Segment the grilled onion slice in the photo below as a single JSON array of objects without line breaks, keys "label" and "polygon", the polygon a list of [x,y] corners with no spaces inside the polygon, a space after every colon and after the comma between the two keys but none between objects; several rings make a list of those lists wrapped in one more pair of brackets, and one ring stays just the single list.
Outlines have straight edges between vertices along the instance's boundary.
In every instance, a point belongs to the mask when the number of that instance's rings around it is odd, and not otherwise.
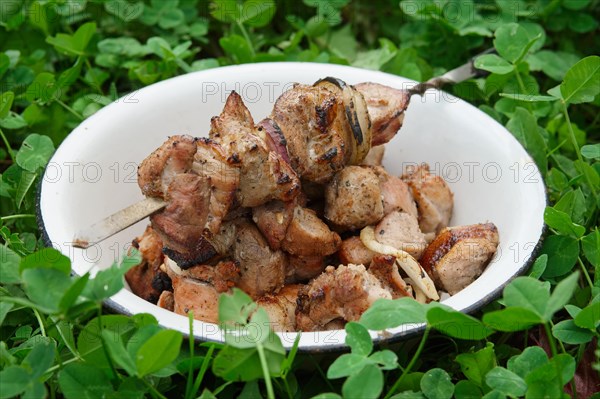
[{"label": "grilled onion slice", "polygon": [[414,287],[419,289],[428,297],[434,300],[438,300],[439,296],[436,290],[434,283],[425,271],[411,255],[404,251],[388,245],[382,244],[376,240],[374,230],[372,226],[367,226],[361,230],[360,237],[363,244],[371,251],[385,255],[390,255],[396,257],[396,261],[400,267],[404,270],[414,283]]},{"label": "grilled onion slice", "polygon": [[347,121],[352,135],[349,139],[351,145],[348,147],[351,153],[348,164],[353,165],[360,164],[367,154],[371,147],[371,123],[366,102],[362,94],[352,86],[347,84],[340,79],[332,77],[326,77],[315,82],[314,87],[322,86],[335,93],[341,93]]}]

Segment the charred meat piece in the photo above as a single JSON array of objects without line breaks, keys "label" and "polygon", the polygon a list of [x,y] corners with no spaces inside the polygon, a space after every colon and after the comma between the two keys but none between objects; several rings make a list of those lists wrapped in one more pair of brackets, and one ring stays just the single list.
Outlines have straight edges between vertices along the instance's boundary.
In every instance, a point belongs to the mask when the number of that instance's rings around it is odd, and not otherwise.
[{"label": "charred meat piece", "polygon": [[382,195],[384,215],[386,215],[395,210],[401,210],[418,218],[418,212],[410,187],[398,177],[391,175],[382,167],[372,167],[379,180],[379,184]]},{"label": "charred meat piece", "polygon": [[322,273],[326,265],[324,256],[300,256],[288,255],[288,263],[286,271],[286,282],[292,283],[295,282],[305,282],[317,276]]},{"label": "charred meat piece", "polygon": [[341,265],[336,268],[328,266],[324,272],[301,289],[298,294],[298,306],[296,312],[296,326],[299,331],[315,331],[320,330],[331,321],[341,318],[346,321],[357,321],[363,312],[377,299],[382,298],[391,299],[391,293],[384,288],[376,277],[369,273],[363,265]]},{"label": "charred meat piece", "polygon": [[421,263],[423,267],[439,286],[446,290],[451,295],[457,293],[475,280],[483,271],[495,253],[499,242],[498,230],[494,224],[488,223],[448,228],[443,230],[426,249],[421,258]]},{"label": "charred meat piece", "polygon": [[430,174],[428,164],[423,164],[409,171],[401,177],[410,187],[418,208],[419,214],[419,225],[423,233],[439,233],[441,229],[445,228],[448,224],[452,215],[453,205],[453,195],[447,184],[442,177]]},{"label": "charred meat piece", "polygon": [[138,169],[138,184],[143,194],[148,197],[165,198],[166,192],[174,177],[178,174],[187,172],[191,169],[193,157],[196,151],[195,139],[190,136],[184,135],[182,136],[172,136],[142,162]]},{"label": "charred meat piece", "polygon": [[317,87],[298,84],[285,92],[277,99],[272,112],[271,119],[277,123],[286,139],[288,153],[292,167],[302,179],[319,183],[324,183],[330,180],[334,173],[342,168],[348,160],[346,152],[346,142],[351,135],[342,100],[339,95],[323,87]]},{"label": "charred meat piece", "polygon": [[140,264],[135,266],[125,274],[125,278],[133,293],[149,302],[156,303],[163,291],[171,289],[171,282],[168,276],[159,269],[163,262],[162,242],[158,234],[149,226],[148,226],[142,235],[133,241],[133,246],[138,249],[141,255],[142,259]]},{"label": "charred meat piece", "polygon": [[419,259],[427,245],[425,237],[419,228],[418,221],[415,217],[405,212],[393,211],[382,219],[375,228],[376,240],[382,244],[386,245],[406,251],[416,259]]},{"label": "charred meat piece", "polygon": [[396,89],[376,83],[366,82],[354,86],[358,91],[362,93],[367,103],[368,111],[371,120],[372,138],[371,145],[374,146],[384,144],[391,140],[401,127],[404,119],[404,112],[408,106],[410,98],[410,94],[403,90]]},{"label": "charred meat piece", "polygon": [[288,227],[292,220],[294,212],[294,202],[289,202],[285,203],[281,201],[271,201],[267,203],[252,209],[252,218],[255,223],[267,240],[271,249],[276,250],[281,249],[281,243],[285,238]]},{"label": "charred meat piece", "polygon": [[286,258],[284,253],[280,251],[274,251],[270,249],[268,243],[253,223],[249,221],[242,220],[236,223],[236,229],[235,242],[233,248],[233,259],[240,265],[240,278],[238,286],[247,293],[254,299],[258,298],[268,293],[276,292],[284,285],[286,264]]},{"label": "charred meat piece", "polygon": [[192,310],[194,319],[212,323],[218,323],[218,302],[219,292],[210,284],[184,276],[181,269],[171,259],[166,258],[165,264],[167,272],[173,283],[173,311],[178,314],[186,316]]},{"label": "charred meat piece", "polygon": [[286,285],[276,294],[268,294],[263,296],[256,301],[259,307],[265,309],[268,315],[271,323],[271,327],[274,331],[287,332],[292,332],[296,330],[295,323],[296,325],[295,315],[297,304],[297,300],[298,292],[301,287],[300,285]]},{"label": "charred meat piece", "polygon": [[220,227],[221,223],[233,206],[240,181],[240,174],[239,170],[236,166],[232,166],[227,159],[227,155],[221,146],[212,140],[205,138],[201,138],[196,141],[197,145],[197,150],[194,156],[192,166],[193,172],[206,178],[209,182],[210,188],[209,211],[207,217],[206,229],[212,234],[217,234]]},{"label": "charred meat piece", "polygon": [[[263,138],[269,149],[281,156],[284,161],[289,164],[290,160],[287,148],[287,142],[280,128],[275,121],[269,118],[266,118],[257,124],[258,133],[261,138]],[[264,133],[259,133],[264,131]]]},{"label": "charred meat piece", "polygon": [[214,247],[203,237],[204,226],[207,222],[210,197],[210,182],[204,177],[189,173],[183,173],[175,176],[168,188],[166,195],[167,205],[163,212],[151,216],[152,227],[159,235],[164,245],[164,252],[180,266],[184,268],[201,263],[215,255]]},{"label": "charred meat piece", "polygon": [[358,236],[352,236],[352,237],[345,239],[342,243],[338,252],[339,261],[343,264],[356,264],[369,265],[371,262],[375,253],[367,248],[366,247]]},{"label": "charred meat piece", "polygon": [[206,265],[197,265],[181,271],[181,276],[190,278],[211,284],[220,293],[228,291],[238,283],[240,278],[240,268],[234,261],[219,261],[216,266]]},{"label": "charred meat piece", "polygon": [[361,165],[370,166],[381,166],[382,164],[385,151],[384,145],[378,145],[371,148],[362,162]]},{"label": "charred meat piece", "polygon": [[342,230],[355,230],[377,222],[384,216],[381,191],[378,177],[370,167],[348,166],[336,174],[325,190],[325,218]]},{"label": "charred meat piece", "polygon": [[285,237],[281,244],[282,248],[287,252],[293,255],[304,256],[325,256],[336,252],[342,240],[337,233],[331,231],[327,225],[319,218],[313,210],[300,206],[296,206],[293,211],[293,217],[287,229]]},{"label": "charred meat piece", "polygon": [[264,129],[258,130],[254,125],[253,119],[241,98],[236,92],[232,92],[227,99],[224,109],[220,115],[211,119],[211,130],[209,134],[210,138],[221,145],[229,156],[228,160],[233,165],[237,165],[240,169],[239,189],[237,193],[237,199],[242,207],[251,207],[261,205],[273,199],[288,201],[294,198],[300,192],[300,182],[298,177],[291,167],[278,152],[271,151],[265,142],[267,134]]},{"label": "charred meat piece", "polygon": [[400,275],[395,257],[388,255],[375,255],[373,258],[369,266],[368,271],[378,279],[384,288],[391,292],[393,299],[408,296],[412,297],[409,291],[408,285],[405,282]]}]

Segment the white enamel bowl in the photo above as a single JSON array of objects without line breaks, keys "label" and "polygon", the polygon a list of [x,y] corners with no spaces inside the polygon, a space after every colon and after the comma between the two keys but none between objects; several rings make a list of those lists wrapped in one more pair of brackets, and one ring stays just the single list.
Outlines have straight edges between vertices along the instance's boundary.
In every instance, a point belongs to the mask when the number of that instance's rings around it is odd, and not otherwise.
[{"label": "white enamel bowl", "polygon": [[[233,89],[240,93],[256,121],[268,115],[276,98],[295,82],[310,83],[327,76],[338,77],[351,84],[372,81],[398,88],[408,88],[415,83],[400,77],[378,72],[335,65],[304,63],[261,63],[219,68],[190,74],[167,80],[132,93],[107,106],[79,125],[63,142],[49,163],[41,185],[38,218],[47,242],[71,258],[74,272],[81,275],[92,268],[105,268],[125,253],[133,238],[140,234],[147,224],[145,220],[86,250],[72,247],[74,233],[143,198],[136,182],[136,166],[169,136],[174,134],[207,135],[211,116],[219,114],[228,93]],[[496,297],[510,280],[526,270],[533,258],[544,230],[543,213],[546,202],[544,183],[530,156],[505,128],[470,104],[442,92],[430,91],[422,98],[414,96],[406,113],[404,125],[398,134],[387,146],[384,163],[389,172],[400,174],[407,165],[428,162],[432,171],[443,176],[455,194],[454,213],[450,225],[459,225],[490,221],[497,225],[501,237],[497,255],[479,279],[444,303],[458,310],[468,312],[476,310]],[[124,289],[109,300],[107,306],[124,314],[151,313],[166,327],[188,333],[187,318],[152,305]],[[307,351],[340,350],[344,345],[345,331],[339,330],[317,333],[302,333],[299,349]],[[213,324],[195,321],[193,334],[200,340],[222,340],[221,331]],[[373,332],[374,339],[396,340],[419,332],[422,326],[405,325],[381,336]],[[297,333],[279,334],[285,346],[291,348]]]}]

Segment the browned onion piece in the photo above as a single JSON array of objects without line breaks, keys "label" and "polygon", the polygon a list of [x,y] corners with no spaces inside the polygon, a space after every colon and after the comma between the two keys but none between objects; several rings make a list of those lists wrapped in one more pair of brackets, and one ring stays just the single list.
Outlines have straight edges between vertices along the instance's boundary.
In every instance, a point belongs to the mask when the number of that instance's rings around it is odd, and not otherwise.
[{"label": "browned onion piece", "polygon": [[372,136],[371,129],[371,124],[366,102],[362,94],[352,86],[337,78],[331,77],[326,77],[315,82],[314,86],[320,86],[325,87],[333,92],[341,93],[347,121],[352,135],[350,145],[351,155],[348,163],[352,165],[360,164],[367,154],[371,147],[371,140]]}]

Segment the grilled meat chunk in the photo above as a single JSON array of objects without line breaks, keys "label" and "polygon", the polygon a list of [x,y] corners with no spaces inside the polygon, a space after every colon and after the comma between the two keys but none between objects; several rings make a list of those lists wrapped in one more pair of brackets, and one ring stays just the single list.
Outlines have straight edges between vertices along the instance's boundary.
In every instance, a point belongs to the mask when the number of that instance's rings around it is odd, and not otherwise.
[{"label": "grilled meat chunk", "polygon": [[240,278],[240,268],[234,261],[219,261],[216,266],[206,265],[197,265],[181,271],[180,275],[186,277],[205,282],[215,287],[216,291],[220,293],[228,291],[238,283]]},{"label": "grilled meat chunk", "polygon": [[294,212],[294,202],[289,202],[285,203],[281,201],[271,201],[267,203],[252,209],[252,218],[255,223],[267,240],[271,249],[276,250],[281,249],[281,244],[285,237],[288,227],[292,220]]},{"label": "grilled meat chunk", "polygon": [[179,135],[168,138],[162,145],[146,158],[142,162],[138,168],[138,184],[143,194],[148,197],[165,198],[167,190],[173,179],[177,174],[189,172],[191,168],[193,157],[196,151],[196,145],[193,137],[185,135]]},{"label": "grilled meat chunk", "polygon": [[288,255],[288,262],[286,272],[286,283],[305,282],[317,276],[322,273],[326,265],[324,256],[300,256]]},{"label": "grilled meat chunk", "polygon": [[174,311],[174,307],[175,305],[173,292],[169,291],[163,291],[160,295],[160,296],[157,302],[157,306],[170,311]]},{"label": "grilled meat chunk", "polygon": [[270,249],[268,243],[253,223],[245,220],[241,220],[236,223],[236,229],[235,242],[233,248],[233,259],[240,265],[240,278],[238,286],[255,299],[269,293],[277,292],[284,284],[286,265],[286,258],[284,253],[280,251],[274,251]]},{"label": "grilled meat chunk", "polygon": [[324,183],[330,180],[335,172],[341,169],[347,163],[346,142],[351,134],[341,97],[323,87],[317,87],[298,84],[285,92],[277,99],[272,112],[271,119],[275,121],[280,128],[285,138],[291,165],[301,178],[313,182]]},{"label": "grilled meat chunk", "polygon": [[209,181],[210,189],[209,210],[207,218],[206,228],[210,234],[217,234],[221,224],[233,207],[240,181],[240,173],[237,167],[229,163],[227,155],[222,147],[212,140],[205,138],[201,138],[196,141],[197,146],[192,165],[193,172],[204,177]]},{"label": "grilled meat chunk", "polygon": [[325,218],[342,230],[351,230],[358,229],[377,222],[384,216],[384,211],[379,179],[371,168],[358,166],[348,166],[336,174],[325,190]]},{"label": "grilled meat chunk", "polygon": [[374,146],[384,144],[391,140],[401,127],[404,119],[404,112],[408,106],[410,98],[410,94],[403,90],[396,89],[376,83],[366,82],[353,86],[362,94],[366,101],[369,115],[372,126],[372,138],[371,145]]},{"label": "grilled meat chunk", "polygon": [[384,216],[395,210],[401,210],[418,218],[418,212],[410,187],[398,177],[391,175],[382,167],[373,167],[373,170],[379,179],[379,184],[382,196]]},{"label": "grilled meat chunk", "polygon": [[287,252],[293,255],[304,256],[325,256],[336,252],[342,240],[337,233],[331,231],[327,225],[319,218],[313,210],[300,206],[296,206],[293,211],[292,219],[287,229],[285,237],[281,244],[282,248]]},{"label": "grilled meat chunk", "polygon": [[261,205],[273,199],[288,201],[294,198],[300,192],[300,182],[298,177],[291,167],[278,152],[270,150],[265,141],[267,134],[263,128],[257,129],[249,112],[238,93],[232,92],[227,99],[224,109],[220,115],[211,119],[211,130],[209,134],[210,138],[221,145],[229,156],[228,161],[240,169],[239,189],[237,193],[237,199],[242,207],[252,207]]},{"label": "grilled meat chunk", "polygon": [[369,265],[371,262],[375,253],[364,246],[361,240],[358,236],[353,236],[342,241],[338,254],[339,259],[342,264],[356,264]]},{"label": "grilled meat chunk", "polygon": [[162,242],[158,234],[149,226],[148,226],[142,235],[133,241],[133,246],[139,250],[142,258],[141,263],[135,266],[125,274],[125,278],[132,292],[138,296],[155,304],[164,290],[171,289],[171,282],[168,276],[159,269],[163,262]]},{"label": "grilled meat chunk", "polygon": [[413,216],[407,213],[397,211],[393,211],[382,219],[375,228],[375,234],[377,241],[385,245],[388,245],[405,251],[412,255],[415,259],[419,259],[426,247],[427,243],[423,234],[419,229],[418,220]]},{"label": "grilled meat chunk", "polygon": [[409,291],[409,287],[400,275],[395,257],[388,255],[375,255],[373,258],[369,266],[368,271],[378,279],[384,288],[388,290],[391,294],[393,299],[408,296],[412,296]]},{"label": "grilled meat chunk", "polygon": [[384,288],[378,279],[368,272],[363,265],[351,265],[341,265],[336,268],[328,266],[323,273],[301,289],[298,294],[298,306],[296,312],[296,326],[299,331],[315,331],[320,330],[331,321],[341,318],[346,321],[357,321],[363,312],[377,299],[382,298],[391,299],[391,293]]},{"label": "grilled meat chunk", "polygon": [[201,263],[215,255],[213,247],[203,236],[204,227],[207,223],[210,195],[210,182],[204,177],[189,173],[183,173],[175,176],[168,189],[166,195],[167,205],[163,212],[156,214],[151,217],[152,228],[159,234],[164,245],[163,251],[180,266],[184,268]]},{"label": "grilled meat chunk", "polygon": [[418,167],[408,171],[401,177],[410,187],[418,208],[419,214],[419,225],[423,233],[438,233],[447,226],[452,215],[453,205],[453,195],[447,184],[442,177],[430,174],[428,164],[423,164]]},{"label": "grilled meat chunk", "polygon": [[195,279],[188,276],[184,272],[172,259],[166,258],[165,261],[166,270],[173,283],[173,311],[178,314],[186,316],[192,310],[194,319],[214,323],[218,323],[218,300],[219,292],[210,284]]},{"label": "grilled meat chunk", "polygon": [[426,249],[421,258],[421,264],[438,286],[444,288],[451,296],[460,291],[479,277],[495,253],[499,242],[498,230],[493,223],[453,227],[442,230]]},{"label": "grilled meat chunk", "polygon": [[259,307],[265,309],[268,315],[271,323],[271,327],[274,331],[287,332],[292,332],[296,330],[295,323],[296,325],[295,314],[297,303],[298,292],[302,285],[293,284],[284,286],[277,294],[268,294],[263,296],[256,301]]}]

